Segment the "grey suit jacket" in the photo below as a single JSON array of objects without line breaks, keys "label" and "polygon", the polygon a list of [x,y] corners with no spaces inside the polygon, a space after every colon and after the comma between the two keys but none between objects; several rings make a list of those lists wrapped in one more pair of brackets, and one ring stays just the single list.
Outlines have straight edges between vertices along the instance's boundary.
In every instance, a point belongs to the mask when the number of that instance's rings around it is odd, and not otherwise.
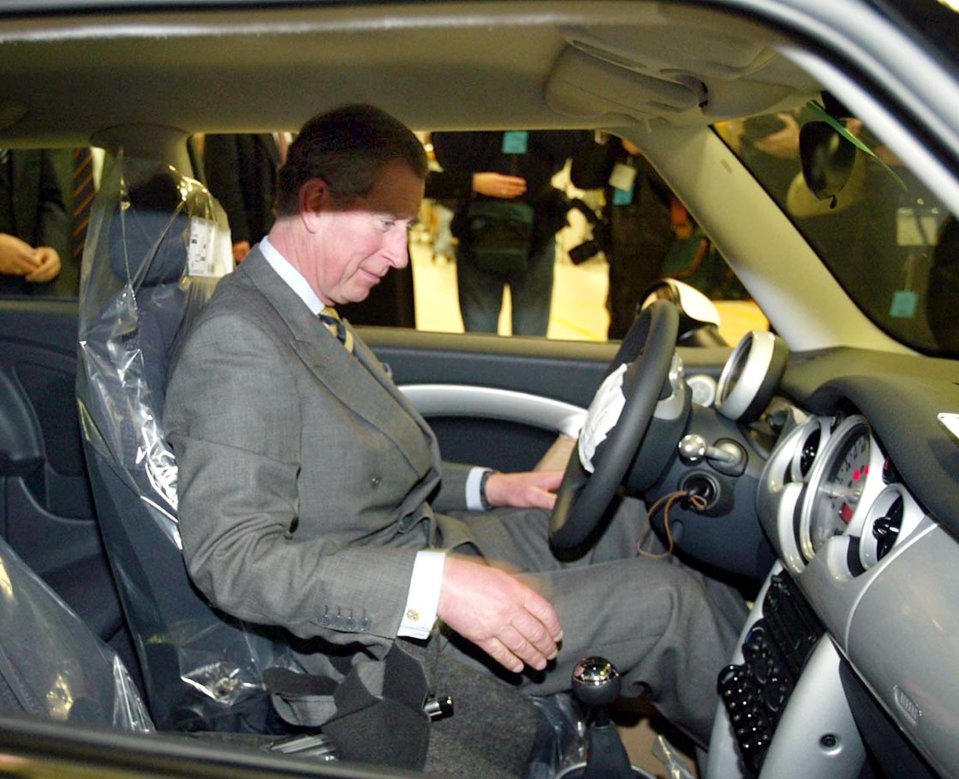
[{"label": "grey suit jacket", "polygon": [[[392,645],[401,621],[416,551],[433,546],[451,547],[474,542],[469,528],[459,520],[433,511],[465,509],[466,466],[442,466],[434,433],[394,385],[376,358],[358,337],[354,358],[319,322],[255,249],[237,271],[224,278],[198,319],[176,361],[168,391],[164,422],[179,465],[179,515],[186,562],[194,582],[220,609],[250,622],[284,626],[298,636],[340,646],[340,651],[381,659]],[[319,651],[303,663],[311,673],[330,673]]]}]

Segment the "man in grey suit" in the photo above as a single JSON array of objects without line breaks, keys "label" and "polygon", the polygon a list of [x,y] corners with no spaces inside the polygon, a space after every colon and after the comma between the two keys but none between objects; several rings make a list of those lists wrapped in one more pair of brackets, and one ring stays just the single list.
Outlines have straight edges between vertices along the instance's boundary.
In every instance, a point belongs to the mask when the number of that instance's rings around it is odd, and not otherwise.
[{"label": "man in grey suit", "polygon": [[434,434],[351,327],[334,319],[334,306],[364,299],[386,273],[407,263],[407,229],[417,217],[428,167],[421,144],[404,125],[375,108],[352,105],[312,119],[300,132],[279,175],[276,224],[238,270],[224,279],[195,324],[179,356],[170,384],[164,421],[179,464],[179,511],[185,558],[194,583],[222,610],[249,622],[282,626],[300,638],[304,668],[334,681],[401,648],[435,671],[445,662],[471,667],[537,696],[568,688],[572,666],[586,654],[604,654],[622,670],[624,695],[637,695],[647,688],[661,711],[705,742],[716,704],[715,675],[728,660],[744,611],[717,607],[717,588],[678,564],[636,557],[639,521],[614,521],[591,552],[573,563],[559,562],[548,548],[548,523],[559,472],[506,474],[442,462]]}]

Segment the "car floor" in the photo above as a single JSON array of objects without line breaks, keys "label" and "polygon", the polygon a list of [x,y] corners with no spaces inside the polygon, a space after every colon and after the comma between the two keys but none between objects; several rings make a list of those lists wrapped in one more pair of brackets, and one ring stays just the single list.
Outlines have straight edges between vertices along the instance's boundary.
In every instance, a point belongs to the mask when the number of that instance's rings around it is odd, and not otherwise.
[{"label": "car floor", "polygon": [[698,779],[700,775],[698,771],[694,755],[695,747],[687,737],[662,718],[645,698],[620,701],[617,705],[613,715],[627,752],[633,765],[640,768],[659,779],[672,779],[673,776],[654,753],[654,745],[658,736],[662,735],[693,778]]}]

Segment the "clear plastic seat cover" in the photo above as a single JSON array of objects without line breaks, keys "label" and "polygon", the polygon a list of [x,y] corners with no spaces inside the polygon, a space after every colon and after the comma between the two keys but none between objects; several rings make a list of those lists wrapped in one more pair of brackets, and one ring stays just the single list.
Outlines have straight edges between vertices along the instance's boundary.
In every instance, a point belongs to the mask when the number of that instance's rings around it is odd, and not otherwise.
[{"label": "clear plastic seat cover", "polygon": [[77,392],[83,437],[105,544],[145,678],[148,701],[158,726],[233,730],[229,709],[252,695],[265,696],[261,672],[270,665],[298,669],[289,650],[259,629],[245,626],[215,611],[190,584],[182,559],[177,513],[175,456],[163,437],[162,414],[169,363],[190,323],[211,295],[219,278],[234,269],[226,214],[204,186],[165,164],[120,155],[105,172],[93,209],[82,264],[79,319],[79,363]]}]

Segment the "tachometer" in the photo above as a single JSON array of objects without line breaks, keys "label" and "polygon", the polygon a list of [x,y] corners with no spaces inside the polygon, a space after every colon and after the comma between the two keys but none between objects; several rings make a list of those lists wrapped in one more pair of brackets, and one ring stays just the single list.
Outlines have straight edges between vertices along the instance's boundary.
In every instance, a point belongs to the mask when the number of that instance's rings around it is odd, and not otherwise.
[{"label": "tachometer", "polygon": [[799,539],[802,554],[809,562],[831,537],[845,533],[850,526],[860,524],[859,508],[867,494],[874,494],[882,484],[881,472],[883,457],[875,444],[866,421],[862,416],[854,416],[845,420],[829,439],[827,448],[816,462],[809,480],[809,486],[802,510],[799,528]]},{"label": "tachometer", "polygon": [[744,335],[731,354],[724,367],[719,380],[715,404],[716,409],[726,417],[744,423],[755,420],[769,403],[778,387],[787,362],[788,349],[784,341],[773,333],[762,331],[753,331]]}]

